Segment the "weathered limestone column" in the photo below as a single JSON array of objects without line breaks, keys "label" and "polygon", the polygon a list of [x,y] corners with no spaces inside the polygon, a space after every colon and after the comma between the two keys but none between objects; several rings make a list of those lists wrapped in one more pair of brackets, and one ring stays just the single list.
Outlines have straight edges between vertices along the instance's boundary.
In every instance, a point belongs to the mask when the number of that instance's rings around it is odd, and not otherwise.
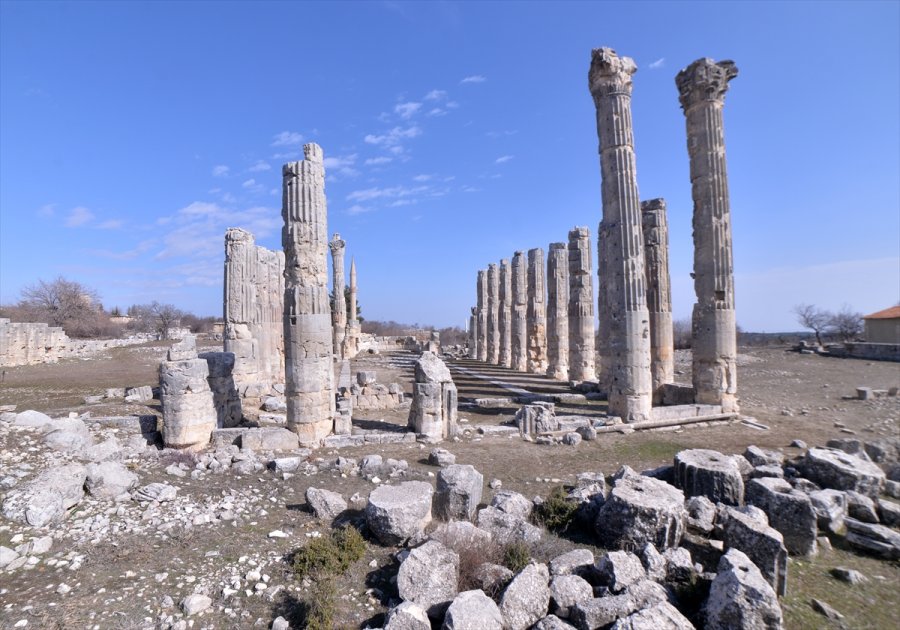
[{"label": "weathered limestone column", "polygon": [[487,303],[488,307],[487,322],[487,363],[499,364],[500,339],[499,322],[499,276],[497,264],[491,263],[488,267],[487,277],[488,283],[488,299]]},{"label": "weathered limestone column", "polygon": [[163,416],[163,439],[166,447],[183,449],[200,450],[209,443],[212,431],[217,427],[217,413],[214,403],[214,398],[208,382],[209,372],[207,361],[198,357],[194,335],[189,335],[168,349],[167,360],[161,362],[159,367],[160,381],[160,394]]},{"label": "weathered limestone column", "polygon": [[505,367],[511,367],[511,349],[512,330],[511,326],[512,308],[512,290],[510,261],[503,258],[500,262],[499,289],[499,333],[500,337],[499,364]]},{"label": "weathered limestone column", "polygon": [[568,301],[569,379],[577,381],[593,381],[596,377],[594,314],[594,305],[592,275],[592,261],[589,230],[587,227],[577,227],[568,232],[568,259],[569,297]]},{"label": "weathered limestone column", "polygon": [[696,61],[678,73],[676,81],[686,119],[694,209],[693,216],[695,302],[692,320],[693,378],[696,403],[721,404],[725,412],[738,410],[736,378],[736,329],[730,210],[724,139],[723,106],[729,80],[737,76],[738,70],[732,61],[718,62],[705,58]]},{"label": "weathered limestone column", "polygon": [[[224,351],[233,353],[235,357],[233,375],[237,389],[242,396],[252,387],[258,387],[260,379],[259,355],[260,351],[258,341],[252,333],[257,310],[256,261],[256,248],[254,238],[250,232],[237,228],[229,228],[225,235],[224,296]],[[250,392],[254,397],[258,397],[262,392]]]},{"label": "weathered limestone column", "polygon": [[350,309],[347,327],[347,336],[345,340],[345,350],[344,354],[345,358],[352,358],[356,357],[359,351],[359,340],[361,333],[361,326],[358,317],[358,303],[357,274],[356,270],[355,259],[351,258],[350,277]]},{"label": "weathered limestone column", "polygon": [[516,251],[512,259],[512,276],[511,349],[511,368],[524,373],[527,369],[527,270],[524,252]]},{"label": "weathered limestone column", "polygon": [[674,345],[671,306],[671,292],[668,259],[668,229],[665,199],[658,198],[641,202],[642,226],[644,241],[647,300],[650,322],[651,367],[653,398],[653,404],[662,404],[663,386],[674,381]]},{"label": "weathered limestone column", "polygon": [[632,86],[631,75],[637,70],[633,60],[627,57],[618,57],[611,48],[593,49],[589,78],[589,87],[595,102],[600,150],[603,216],[600,231],[607,229],[604,257],[606,266],[604,270],[607,328],[608,357],[602,357],[608,364],[608,382],[609,414],[621,417],[626,422],[636,422],[649,419],[652,402],[650,367],[649,316],[645,298],[643,241],[636,174],[630,102]]},{"label": "weathered limestone column", "polygon": [[408,428],[422,437],[435,441],[454,437],[458,432],[458,401],[457,390],[446,364],[434,353],[427,351],[420,356],[415,365],[415,380],[413,386],[413,397],[408,418]]},{"label": "weathered limestone column", "polygon": [[535,248],[528,251],[527,296],[527,370],[532,373],[545,374],[547,370],[546,324],[546,294],[544,276],[544,264],[543,249]]},{"label": "weathered limestone column", "polygon": [[284,325],[286,373],[285,378],[288,428],[297,433],[301,444],[315,444],[332,432],[335,412],[334,378],[332,363],[332,331],[327,282],[327,210],[324,189],[325,182],[322,149],[316,144],[304,144],[304,160],[286,164],[283,168],[283,220],[282,241],[286,259],[285,269]]},{"label": "weathered limestone column", "polygon": [[557,242],[549,245],[547,264],[547,351],[548,362],[547,376],[557,380],[569,380],[569,325],[568,310],[569,292],[568,253],[566,244]]},{"label": "weathered limestone column", "polygon": [[341,360],[344,358],[344,342],[346,334],[347,320],[347,311],[344,293],[345,289],[344,258],[346,243],[341,239],[339,234],[335,233],[329,243],[329,247],[332,257],[332,282],[333,304],[332,315],[333,337],[333,350],[336,357]]},{"label": "weathered limestone column", "polygon": [[470,311],[468,338],[468,357],[473,359],[477,358],[478,340],[478,312],[477,307],[472,307]]},{"label": "weathered limestone column", "polygon": [[486,363],[488,355],[488,274],[487,270],[479,270],[477,277],[477,314],[478,316],[477,329],[478,338],[476,359]]},{"label": "weathered limestone column", "polygon": [[284,288],[284,253],[256,246],[256,318],[251,328],[259,342],[259,368],[262,380],[268,385],[283,382],[284,374],[283,302]]}]

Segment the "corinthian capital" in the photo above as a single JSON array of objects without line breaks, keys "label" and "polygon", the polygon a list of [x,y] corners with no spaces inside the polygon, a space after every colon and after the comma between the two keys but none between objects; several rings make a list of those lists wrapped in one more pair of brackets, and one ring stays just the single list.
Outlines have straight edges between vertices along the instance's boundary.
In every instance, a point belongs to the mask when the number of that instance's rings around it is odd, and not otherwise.
[{"label": "corinthian capital", "polygon": [[685,111],[697,104],[704,101],[713,101],[722,103],[730,80],[737,76],[738,70],[733,61],[727,60],[716,62],[708,58],[703,58],[694,62],[678,73],[675,80],[679,93],[679,99],[682,107]]},{"label": "corinthian capital", "polygon": [[592,50],[592,59],[589,74],[589,88],[595,99],[611,93],[622,92],[630,93],[632,86],[631,76],[636,72],[637,66],[630,57],[620,57],[610,48],[598,48]]}]

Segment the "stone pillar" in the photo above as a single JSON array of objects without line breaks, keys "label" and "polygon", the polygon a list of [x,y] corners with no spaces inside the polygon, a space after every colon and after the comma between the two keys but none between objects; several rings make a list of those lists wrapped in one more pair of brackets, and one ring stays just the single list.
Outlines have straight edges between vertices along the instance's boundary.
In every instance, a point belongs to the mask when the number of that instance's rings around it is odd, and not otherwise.
[{"label": "stone pillar", "polygon": [[472,307],[470,312],[468,336],[468,357],[473,359],[477,358],[478,338],[478,314],[477,307]]},{"label": "stone pillar", "polygon": [[500,339],[499,322],[499,276],[497,264],[491,263],[488,267],[487,277],[488,283],[487,304],[488,308],[487,317],[487,363],[499,364]]},{"label": "stone pillar", "polygon": [[217,412],[217,428],[228,428],[238,426],[242,419],[242,403],[236,388],[232,374],[235,362],[235,355],[230,352],[209,352],[199,353],[198,358],[206,360],[209,374],[207,381],[213,396],[214,407]]},{"label": "stone pillar", "polygon": [[511,367],[511,349],[512,330],[511,326],[512,308],[512,290],[510,261],[503,258],[500,262],[499,289],[499,333],[500,337],[499,364],[505,367]]},{"label": "stone pillar", "polygon": [[662,404],[663,386],[674,381],[674,346],[671,307],[671,292],[668,259],[668,229],[665,199],[653,199],[641,202],[642,228],[644,240],[647,301],[650,321],[651,369],[653,397],[653,404]]},{"label": "stone pillar", "polygon": [[517,250],[512,259],[512,278],[511,347],[511,365],[512,369],[523,372],[527,370],[527,272],[525,253]]},{"label": "stone pillar", "polygon": [[200,450],[209,443],[212,431],[217,427],[217,413],[214,403],[213,393],[208,385],[209,371],[207,361],[202,358],[198,358],[194,336],[189,335],[168,349],[167,360],[160,363],[159,369],[160,379],[160,394],[163,417],[163,440],[166,447],[183,449]]},{"label": "stone pillar", "polygon": [[357,276],[355,260],[351,257],[350,278],[350,309],[347,329],[346,346],[344,354],[345,358],[352,358],[356,357],[359,351],[359,340],[361,333],[361,326],[358,317],[358,299]]},{"label": "stone pillar", "polygon": [[477,314],[478,318],[477,325],[477,353],[475,358],[480,361],[486,362],[488,354],[488,283],[487,270],[479,270],[477,278]]},{"label": "stone pillar", "polygon": [[601,48],[593,50],[589,78],[589,87],[595,102],[600,151],[603,216],[600,230],[606,229],[605,251],[602,255],[606,266],[604,270],[607,331],[607,379],[610,415],[620,416],[625,422],[637,422],[649,419],[652,402],[650,366],[649,319],[645,296],[643,240],[636,174],[630,102],[632,86],[631,75],[637,70],[633,60],[627,57],[618,57],[612,49]]},{"label": "stone pillar", "polygon": [[433,441],[454,437],[458,432],[458,418],[457,411],[458,405],[457,390],[446,364],[434,353],[427,351],[420,356],[415,365],[415,380],[413,386],[413,397],[408,418],[408,428],[421,436]]},{"label": "stone pillar", "polygon": [[322,150],[317,144],[304,144],[304,160],[286,164],[283,168],[283,220],[282,241],[286,259],[285,268],[284,324],[285,350],[285,381],[288,428],[297,433],[302,445],[315,444],[332,432],[335,412],[334,378],[332,363],[332,331],[327,282],[327,209],[324,189],[325,179]]},{"label": "stone pillar", "polygon": [[730,209],[725,153],[723,115],[724,98],[730,80],[737,76],[738,70],[732,61],[716,62],[704,57],[678,73],[676,81],[686,119],[693,202],[694,282],[697,301],[694,305],[692,323],[693,379],[696,402],[722,405],[724,412],[738,411],[736,376],[736,329]]},{"label": "stone pillar", "polygon": [[539,248],[528,250],[527,293],[527,371],[539,374],[545,374],[547,369],[546,331],[546,294],[544,276],[544,263],[543,250]]},{"label": "stone pillar", "polygon": [[345,289],[344,258],[346,243],[341,239],[339,234],[335,233],[329,243],[329,247],[332,257],[332,286],[333,302],[332,315],[333,337],[333,351],[337,359],[342,360],[344,356],[344,343],[347,325],[347,311],[344,293]]},{"label": "stone pillar", "polygon": [[568,250],[565,243],[550,243],[547,264],[547,353],[548,361],[547,376],[557,380],[569,380],[569,319],[568,315],[569,287]]},{"label": "stone pillar", "polygon": [[593,381],[596,376],[593,282],[592,275],[592,261],[589,230],[587,227],[576,227],[568,233],[568,258],[569,298],[568,303],[569,379],[576,381]]},{"label": "stone pillar", "polygon": [[284,288],[284,252],[268,250],[257,245],[256,250],[256,318],[251,328],[259,342],[259,368],[261,379],[267,386],[276,383],[282,383],[284,378],[283,300]]}]

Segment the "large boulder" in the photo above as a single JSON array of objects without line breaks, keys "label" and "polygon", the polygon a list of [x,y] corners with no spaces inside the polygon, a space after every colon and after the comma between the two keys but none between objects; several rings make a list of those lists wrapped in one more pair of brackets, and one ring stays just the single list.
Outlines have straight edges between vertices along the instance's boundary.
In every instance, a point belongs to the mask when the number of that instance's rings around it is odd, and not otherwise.
[{"label": "large boulder", "polygon": [[92,463],[87,466],[87,474],[85,488],[92,497],[104,499],[113,499],[128,492],[138,484],[138,477],[121,463],[108,461],[100,463]]},{"label": "large boulder", "polygon": [[511,630],[524,630],[532,626],[547,614],[550,601],[551,592],[548,586],[549,578],[549,572],[546,565],[532,561],[514,577],[504,592],[500,604],[500,608],[504,621],[504,628]]},{"label": "large boulder", "polygon": [[857,548],[890,560],[900,560],[900,533],[882,525],[866,523],[850,518],[846,518],[845,523],[847,528],[846,541],[851,545]]},{"label": "large boulder", "polygon": [[873,497],[878,495],[884,485],[885,474],[876,464],[850,454],[835,450],[816,448],[811,448],[797,466],[805,477],[822,487],[840,490],[853,490]]},{"label": "large boulder", "polygon": [[27,410],[16,414],[12,424],[16,426],[41,427],[52,423],[52,419],[47,415],[34,410]]},{"label": "large boulder", "polygon": [[710,594],[706,604],[706,627],[710,630],[732,630],[738,628],[766,630],[781,630],[783,626],[782,612],[775,592],[756,566],[747,555],[736,549],[731,549],[720,560],[717,574],[710,587]]},{"label": "large boulder", "polygon": [[503,630],[503,617],[495,602],[481,590],[471,590],[459,593],[447,609],[443,623],[442,630]]},{"label": "large boulder", "polygon": [[592,572],[595,560],[593,552],[587,549],[575,549],[558,556],[554,558],[550,561],[549,568],[551,576],[574,575],[584,576]]},{"label": "large boulder", "polygon": [[772,477],[755,478],[748,482],[746,495],[747,503],[760,508],[766,513],[770,525],[781,533],[784,539],[784,544],[789,553],[796,555],[807,555],[816,553],[817,521],[817,517],[808,495],[794,488],[785,480]]},{"label": "large boulder", "polygon": [[346,501],[340,494],[332,491],[311,487],[306,490],[305,496],[307,503],[317,518],[330,521],[334,519],[347,509],[348,505]]},{"label": "large boulder", "polygon": [[392,609],[388,612],[385,623],[384,630],[431,630],[431,624],[428,616],[424,608],[418,604],[410,601],[405,601]]},{"label": "large boulder", "polygon": [[678,546],[684,531],[686,513],[684,507],[684,495],[681,491],[662,481],[627,472],[617,480],[607,499],[598,512],[595,529],[603,545],[609,549],[640,548],[647,542],[651,542],[659,549]]},{"label": "large boulder", "polygon": [[782,534],[768,525],[765,513],[752,506],[740,509],[724,506],[719,515],[726,550],[736,549],[746,554],[759,569],[779,596],[785,595],[787,586],[787,550],[784,546]]},{"label": "large boulder", "polygon": [[7,494],[2,506],[2,513],[7,519],[36,527],[42,527],[62,521],[68,509],[78,504],[84,495],[83,487],[87,476],[87,471],[84,465],[72,463],[49,469],[43,472],[34,479],[12,490]]},{"label": "large boulder", "polygon": [[583,630],[593,630],[606,627],[622,618],[626,618],[637,611],[654,606],[667,600],[667,593],[664,587],[652,581],[646,580],[633,585],[622,594],[591,599],[577,604],[570,610],[570,620],[579,628]]},{"label": "large boulder", "polygon": [[638,556],[626,551],[613,551],[603,556],[597,563],[596,572],[599,577],[601,584],[608,587],[611,592],[618,593],[624,590],[631,585],[647,578],[646,572]]},{"label": "large boulder", "polygon": [[611,630],[695,630],[695,626],[670,603],[665,600],[642,610],[637,611],[626,617],[618,620],[611,626]]},{"label": "large boulder", "polygon": [[844,521],[848,511],[846,496],[843,491],[830,489],[809,492],[811,504],[817,519],[818,528],[824,531],[836,533],[842,530],[844,526]]},{"label": "large boulder", "polygon": [[400,597],[405,600],[414,602],[422,607],[430,617],[437,617],[444,613],[449,604],[458,595],[459,567],[459,555],[436,540],[431,540],[412,550],[400,566],[397,577],[397,586]]},{"label": "large boulder", "polygon": [[684,490],[686,497],[704,496],[714,503],[720,502],[729,505],[739,505],[743,504],[744,486],[740,469],[733,459],[713,450],[705,449],[688,449],[676,454],[674,460],[674,471],[675,485]]},{"label": "large boulder", "polygon": [[579,603],[593,598],[593,589],[590,583],[580,576],[574,575],[555,576],[550,583],[550,589],[553,611],[559,618],[568,618],[571,607]]},{"label": "large boulder", "polygon": [[470,465],[463,465],[453,464],[444,468],[438,473],[434,498],[434,513],[437,518],[444,520],[470,520],[474,517],[477,507],[481,500],[484,482],[483,475]]},{"label": "large boulder", "polygon": [[429,483],[420,481],[410,481],[395,485],[380,486],[371,492],[365,512],[368,526],[371,531],[383,544],[390,545],[400,544],[424,528],[432,519],[432,503],[433,489]]}]

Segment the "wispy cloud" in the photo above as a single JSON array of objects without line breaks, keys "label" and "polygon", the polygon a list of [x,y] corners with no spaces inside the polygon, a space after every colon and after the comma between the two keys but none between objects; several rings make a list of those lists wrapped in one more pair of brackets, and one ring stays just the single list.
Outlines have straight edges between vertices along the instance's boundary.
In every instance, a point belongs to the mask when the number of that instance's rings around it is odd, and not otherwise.
[{"label": "wispy cloud", "polygon": [[482,75],[472,75],[464,78],[460,81],[461,84],[472,83],[484,83],[487,79]]},{"label": "wispy cloud", "polygon": [[87,208],[79,206],[71,210],[65,221],[65,225],[68,227],[79,227],[88,223],[96,216]]},{"label": "wispy cloud", "polygon": [[124,226],[124,221],[120,219],[111,219],[99,223],[96,227],[99,229],[103,229],[107,230],[118,229]]},{"label": "wispy cloud", "polygon": [[422,104],[418,102],[406,102],[397,104],[394,108],[394,112],[399,115],[402,119],[407,120],[417,113],[421,108]]},{"label": "wispy cloud", "polygon": [[215,165],[212,170],[212,175],[215,177],[227,177],[231,169],[226,165]]},{"label": "wispy cloud", "polygon": [[243,210],[234,210],[212,202],[196,201],[179,210],[162,224],[172,228],[162,236],[163,249],[155,255],[156,260],[183,257],[194,259],[201,259],[212,268],[218,268],[218,282],[221,282],[221,259],[225,232],[228,227],[241,227],[250,231],[258,238],[263,238],[273,234],[281,227],[282,221],[280,214],[276,209],[258,206]]},{"label": "wispy cloud", "polygon": [[447,92],[443,90],[434,89],[425,95],[424,99],[427,100],[439,101],[445,99],[447,96]]},{"label": "wispy cloud", "polygon": [[37,211],[38,216],[47,218],[55,215],[55,209],[58,204],[46,204],[40,207]]},{"label": "wispy cloud", "polygon": [[354,168],[358,155],[356,153],[344,156],[333,156],[325,157],[323,161],[327,176],[333,181],[337,181],[334,175],[336,173],[344,177],[354,177],[359,175],[359,171]]},{"label": "wispy cloud", "polygon": [[648,66],[649,69],[658,69],[664,67],[665,62],[665,58],[663,57],[662,57],[650,63]]},{"label": "wispy cloud", "polygon": [[430,180],[434,177],[433,176],[429,174],[420,174],[413,177],[413,181],[420,182],[425,182]]},{"label": "wispy cloud", "polygon": [[393,161],[393,158],[385,156],[377,156],[379,157],[365,159],[364,165],[381,165],[389,163]]},{"label": "wispy cloud", "polygon": [[274,136],[271,145],[275,147],[282,147],[295,146],[301,144],[304,138],[301,133],[289,131],[282,131]]},{"label": "wispy cloud", "polygon": [[243,188],[249,188],[253,187],[257,184],[256,183],[255,179],[251,178],[243,182],[242,185]]},{"label": "wispy cloud", "polygon": [[256,163],[248,168],[248,172],[260,172],[267,171],[271,169],[271,165],[263,160],[258,160]]},{"label": "wispy cloud", "polygon": [[403,140],[418,137],[422,132],[421,128],[415,125],[405,128],[399,127],[395,127],[386,133],[378,135],[368,134],[363,138],[366,143],[378,146],[393,147],[399,145]]},{"label": "wispy cloud", "polygon": [[292,151],[288,152],[284,152],[276,153],[272,155],[272,159],[277,160],[283,160],[288,159],[286,160],[296,159],[299,155],[299,151]]},{"label": "wispy cloud", "polygon": [[357,215],[369,212],[373,209],[370,207],[366,207],[358,204],[354,204],[354,205],[347,209],[347,214],[352,215]]},{"label": "wispy cloud", "polygon": [[514,156],[512,155],[504,155],[502,156],[497,158],[495,161],[496,164],[502,164],[508,162],[514,158]]},{"label": "wispy cloud", "polygon": [[467,186],[463,187],[462,191],[468,193],[480,192],[481,190],[480,188],[472,186]]},{"label": "wispy cloud", "polygon": [[389,198],[406,197],[421,194],[429,191],[429,186],[418,186],[410,188],[402,186],[396,186],[387,188],[375,187],[351,192],[347,197],[347,201],[358,201],[363,202],[383,198]]},{"label": "wispy cloud", "polygon": [[139,242],[135,248],[129,250],[118,252],[106,249],[93,249],[85,250],[85,253],[98,257],[116,260],[131,260],[150,250],[158,243],[158,239],[154,238]]},{"label": "wispy cloud", "polygon": [[486,132],[487,136],[494,139],[499,138],[505,136],[509,136],[517,134],[519,130],[506,130],[502,131],[490,131]]}]

